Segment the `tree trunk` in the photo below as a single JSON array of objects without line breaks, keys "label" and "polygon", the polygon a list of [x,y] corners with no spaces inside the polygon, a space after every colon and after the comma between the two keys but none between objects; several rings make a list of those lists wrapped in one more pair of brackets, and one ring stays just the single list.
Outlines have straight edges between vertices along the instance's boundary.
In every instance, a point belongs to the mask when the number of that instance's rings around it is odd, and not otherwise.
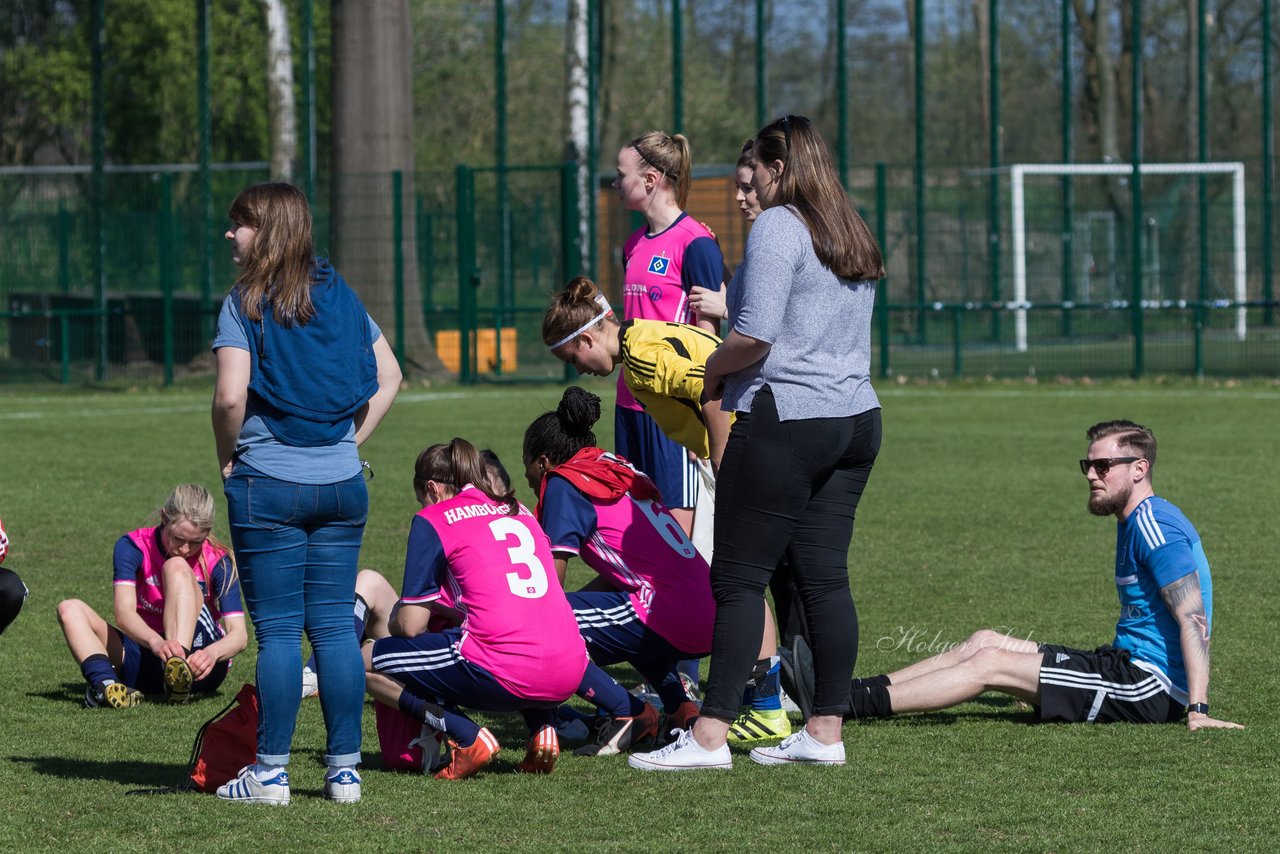
[{"label": "tree trunk", "polygon": [[[415,371],[434,379],[447,376],[429,340],[422,311],[416,247],[412,85],[412,36],[408,0],[332,0],[333,55],[332,186],[331,224],[334,260],[393,346],[403,353],[405,374]],[[395,340],[395,263],[393,174],[401,174],[401,199],[404,341]]]},{"label": "tree trunk", "polygon": [[266,19],[267,41],[267,79],[269,122],[271,141],[271,174],[274,180],[291,181],[298,146],[293,81],[293,63],[287,14],[282,0],[260,0]]},{"label": "tree trunk", "polygon": [[588,273],[589,251],[590,175],[590,164],[586,161],[590,150],[589,130],[588,29],[588,0],[570,0],[568,8],[566,63],[567,91],[566,99],[567,127],[568,131],[565,148],[565,160],[577,163],[577,189],[579,220],[579,247],[580,271]]}]

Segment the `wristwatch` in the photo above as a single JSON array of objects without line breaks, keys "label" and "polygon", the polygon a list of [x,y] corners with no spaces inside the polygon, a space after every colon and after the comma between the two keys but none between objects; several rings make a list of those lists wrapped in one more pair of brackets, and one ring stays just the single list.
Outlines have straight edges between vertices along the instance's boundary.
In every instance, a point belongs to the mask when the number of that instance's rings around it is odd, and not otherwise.
[{"label": "wristwatch", "polygon": [[1189,713],[1194,712],[1206,715],[1209,715],[1209,705],[1206,703],[1192,703],[1187,706],[1187,712]]}]

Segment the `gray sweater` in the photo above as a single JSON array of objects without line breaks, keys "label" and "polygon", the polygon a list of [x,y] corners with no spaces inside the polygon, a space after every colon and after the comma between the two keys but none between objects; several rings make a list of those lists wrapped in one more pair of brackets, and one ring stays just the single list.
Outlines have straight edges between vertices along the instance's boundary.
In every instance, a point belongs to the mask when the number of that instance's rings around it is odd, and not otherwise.
[{"label": "gray sweater", "polygon": [[730,327],[741,334],[771,344],[770,352],[761,361],[726,378],[722,406],[737,411],[750,411],[755,392],[767,382],[774,394],[780,420],[847,417],[881,406],[870,381],[871,320],[874,306],[875,282],[840,279],[817,259],[809,232],[802,219],[789,206],[766,209],[754,223],[747,242],[744,260],[734,275],[727,294]]}]

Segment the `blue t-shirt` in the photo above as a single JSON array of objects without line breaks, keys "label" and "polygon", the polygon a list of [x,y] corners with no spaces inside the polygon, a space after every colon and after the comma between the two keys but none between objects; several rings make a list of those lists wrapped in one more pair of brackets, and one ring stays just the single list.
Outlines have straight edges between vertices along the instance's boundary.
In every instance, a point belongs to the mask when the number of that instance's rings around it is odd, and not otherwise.
[{"label": "blue t-shirt", "polygon": [[579,553],[598,528],[598,520],[595,505],[564,477],[549,477],[542,499],[542,518],[540,522],[550,541],[554,552],[565,552],[571,550],[575,554]]},{"label": "blue t-shirt", "polygon": [[[274,436],[262,418],[255,410],[254,395],[249,395],[244,420],[235,451],[236,458],[267,476],[292,483],[316,484],[331,483],[349,479],[360,473],[359,457],[355,442],[354,425],[338,443],[329,446],[300,448],[285,445]],[[219,318],[217,333],[211,349],[215,351],[223,347],[231,347],[250,352],[250,343],[241,324],[238,295],[234,291],[225,298]],[[371,340],[375,342],[381,337],[380,329],[370,316]]]},{"label": "blue t-shirt", "polygon": [[437,597],[447,578],[448,570],[448,561],[441,538],[433,525],[421,516],[415,516],[412,521],[407,546],[401,600],[413,604],[422,604]]},{"label": "blue t-shirt", "polygon": [[1176,506],[1155,495],[1144,501],[1123,521],[1118,524],[1115,579],[1121,607],[1114,645],[1130,651],[1134,660],[1157,668],[1172,696],[1179,702],[1186,703],[1187,682],[1178,624],[1160,594],[1161,588],[1193,572],[1197,573],[1210,631],[1212,622],[1212,585],[1209,565],[1196,529]]}]

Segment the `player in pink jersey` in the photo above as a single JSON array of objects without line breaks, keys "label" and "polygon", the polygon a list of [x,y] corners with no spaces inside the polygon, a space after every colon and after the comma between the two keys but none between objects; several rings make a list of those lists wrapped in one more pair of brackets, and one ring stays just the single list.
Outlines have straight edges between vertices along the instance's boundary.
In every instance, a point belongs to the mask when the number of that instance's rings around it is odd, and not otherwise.
[{"label": "player in pink jersey", "polygon": [[246,647],[247,635],[235,565],[227,549],[210,536],[214,518],[214,502],[207,489],[191,483],[175,488],[159,511],[161,525],[137,530],[120,537],[114,552],[114,618],[119,627],[108,624],[84,600],[70,599],[59,602],[57,614],[68,645],[88,684],[85,706],[122,708],[138,704],[145,693],[164,692],[170,701],[183,702],[193,693],[216,690],[225,677],[232,657]]},{"label": "player in pink jersey", "polygon": [[[619,149],[616,175],[613,185],[624,208],[641,213],[646,223],[629,237],[623,249],[624,275],[623,320],[641,319],[693,324],[715,333],[716,320],[700,318],[688,303],[689,291],[696,286],[718,290],[724,279],[723,255],[711,231],[684,212],[691,182],[692,160],[687,138],[651,130]],[[619,378],[615,416],[615,449],[653,479],[687,534],[692,531],[693,509],[697,502],[698,473],[683,448],[663,434]]]},{"label": "player in pink jersey", "polygon": [[[461,712],[459,706],[494,711],[520,711],[533,734],[521,770],[549,772],[558,753],[552,710],[577,690],[588,663],[582,638],[556,574],[547,539],[531,513],[510,494],[494,494],[478,451],[463,439],[423,450],[415,466],[414,490],[423,507],[411,524],[402,594],[387,624],[391,635],[365,646],[369,693],[447,735],[451,757],[437,779],[458,779],[475,775],[500,749],[492,734]],[[460,627],[439,632],[426,631],[446,589],[462,619]]]},{"label": "player in pink jersey", "polygon": [[[557,574],[563,579],[569,558],[578,556],[600,576],[583,590],[567,594],[594,663],[601,665],[628,662],[657,690],[670,724],[682,727],[699,712],[675,670],[678,660],[705,654],[710,645],[715,606],[711,593],[708,566],[660,500],[652,480],[623,460],[598,447],[591,428],[600,415],[599,398],[575,386],[566,390],[557,411],[539,416],[526,431],[523,449],[526,479],[539,496],[538,517],[551,540]],[[600,740],[625,739],[631,721],[622,720],[612,728],[619,732],[602,731]]]}]

